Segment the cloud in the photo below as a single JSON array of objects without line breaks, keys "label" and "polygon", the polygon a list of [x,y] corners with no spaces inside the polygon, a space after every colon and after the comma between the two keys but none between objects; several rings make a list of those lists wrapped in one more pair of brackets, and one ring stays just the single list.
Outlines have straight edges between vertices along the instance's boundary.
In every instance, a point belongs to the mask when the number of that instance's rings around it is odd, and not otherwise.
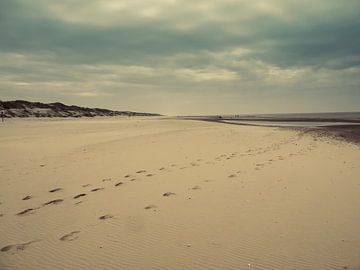
[{"label": "cloud", "polygon": [[[193,104],[207,100],[204,111],[214,110],[235,111],[239,108],[235,104],[228,106],[226,102],[242,99],[250,104],[263,101],[264,97],[283,95],[304,102],[325,91],[335,100],[343,99],[353,101],[359,98],[360,28],[360,3],[355,0],[341,1],[329,0],[325,2],[282,0],[265,1],[261,0],[248,1],[242,0],[193,1],[187,0],[121,0],[67,0],[54,2],[49,0],[1,0],[0,5],[0,98],[24,98],[28,96],[46,100],[79,98],[78,102],[86,102],[89,97],[95,106],[142,106],[152,111],[162,110],[158,102],[148,100],[149,96],[165,97],[177,104],[192,104],[194,112],[201,112],[202,107]],[[335,106],[329,106],[324,101],[323,110],[340,110]],[[212,99],[225,101],[218,105]]]}]

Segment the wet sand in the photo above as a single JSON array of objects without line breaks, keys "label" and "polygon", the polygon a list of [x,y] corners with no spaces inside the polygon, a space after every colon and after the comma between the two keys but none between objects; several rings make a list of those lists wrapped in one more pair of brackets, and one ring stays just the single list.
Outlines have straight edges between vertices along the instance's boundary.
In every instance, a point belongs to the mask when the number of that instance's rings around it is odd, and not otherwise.
[{"label": "wet sand", "polygon": [[[359,269],[360,265],[360,165],[360,149],[358,144],[307,130],[233,125],[212,122],[172,119],[140,119],[103,118],[99,119],[51,119],[13,119],[0,124],[0,269],[210,269]],[[334,128],[336,136],[349,138],[353,130]]]}]

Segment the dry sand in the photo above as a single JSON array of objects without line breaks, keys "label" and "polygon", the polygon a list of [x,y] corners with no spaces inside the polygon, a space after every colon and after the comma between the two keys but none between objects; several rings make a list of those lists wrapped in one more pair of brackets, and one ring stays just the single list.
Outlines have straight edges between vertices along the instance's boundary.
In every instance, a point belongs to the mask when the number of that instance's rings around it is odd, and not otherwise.
[{"label": "dry sand", "polygon": [[360,269],[360,151],[357,145],[286,129],[229,125],[216,123],[165,119],[105,119],[49,120],[10,120],[0,125],[0,269],[52,270],[133,269]]}]

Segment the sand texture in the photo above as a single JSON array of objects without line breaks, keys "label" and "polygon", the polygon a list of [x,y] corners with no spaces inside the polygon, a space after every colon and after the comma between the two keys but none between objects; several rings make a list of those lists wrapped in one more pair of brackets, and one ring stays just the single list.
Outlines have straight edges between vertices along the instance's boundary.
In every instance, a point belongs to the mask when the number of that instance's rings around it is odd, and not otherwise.
[{"label": "sand texture", "polygon": [[42,119],[10,120],[0,124],[0,270],[34,270],[179,269],[315,269],[360,269],[360,153],[358,145],[287,129],[230,125],[217,123],[170,119],[137,119],[105,118],[101,119],[46,120]]}]

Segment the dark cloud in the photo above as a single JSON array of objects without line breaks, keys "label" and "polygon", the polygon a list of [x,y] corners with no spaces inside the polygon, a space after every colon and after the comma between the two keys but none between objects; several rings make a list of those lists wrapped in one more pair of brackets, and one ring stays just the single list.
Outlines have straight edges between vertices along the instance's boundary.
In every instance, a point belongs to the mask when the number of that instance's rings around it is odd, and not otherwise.
[{"label": "dark cloud", "polygon": [[[8,97],[10,85],[16,94],[22,91],[11,83],[22,81],[30,83],[62,82],[74,92],[79,83],[91,79],[96,80],[95,85],[99,88],[90,91],[102,91],[116,95],[116,90],[127,84],[144,90],[144,85],[153,86],[152,91],[203,91],[221,88],[223,93],[248,93],[271,87],[285,89],[291,94],[294,83],[304,83],[308,89],[320,89],[325,76],[329,80],[327,85],[335,97],[341,95],[335,88],[334,76],[346,73],[348,80],[343,87],[350,89],[351,94],[358,93],[358,81],[360,58],[360,2],[351,0],[345,2],[333,1],[318,3],[290,1],[273,1],[273,6],[268,2],[256,1],[252,4],[241,1],[237,4],[219,1],[210,15],[196,11],[191,6],[191,2],[185,1],[183,5],[189,5],[186,11],[190,18],[181,17],[182,13],[175,8],[162,15],[152,19],[131,14],[124,14],[125,18],[110,18],[96,16],[96,9],[98,2],[92,0],[87,2],[77,1],[73,8],[74,14],[69,7],[72,2],[61,2],[65,5],[52,7],[52,1],[38,0],[31,3],[23,0],[1,0],[0,5],[0,51],[3,61],[0,65],[0,72],[6,79],[0,80],[0,94],[6,90]],[[304,77],[317,70],[318,77],[313,77],[311,86]],[[182,27],[182,23],[189,23],[191,27]],[[332,74],[332,79],[323,74]],[[218,19],[213,19],[214,15],[218,15]],[[32,86],[29,91],[36,91]],[[68,11],[70,18],[66,17]]]}]

